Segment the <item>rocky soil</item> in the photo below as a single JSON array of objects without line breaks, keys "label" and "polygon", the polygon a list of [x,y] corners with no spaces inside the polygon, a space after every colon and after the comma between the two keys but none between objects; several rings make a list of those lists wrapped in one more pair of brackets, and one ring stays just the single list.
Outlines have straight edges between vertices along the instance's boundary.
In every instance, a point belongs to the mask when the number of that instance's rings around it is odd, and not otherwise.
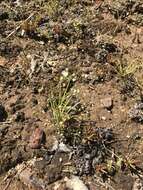
[{"label": "rocky soil", "polygon": [[37,190],[106,190],[139,190],[143,189],[143,92],[143,0],[37,0],[0,0],[0,190],[26,190],[30,189]]}]

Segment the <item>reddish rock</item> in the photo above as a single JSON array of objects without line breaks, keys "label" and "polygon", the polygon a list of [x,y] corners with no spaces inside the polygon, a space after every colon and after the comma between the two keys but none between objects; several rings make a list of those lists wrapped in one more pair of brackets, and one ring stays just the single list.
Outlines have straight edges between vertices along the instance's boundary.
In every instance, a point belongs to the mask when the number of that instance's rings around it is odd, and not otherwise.
[{"label": "reddish rock", "polygon": [[30,148],[35,149],[36,149],[40,148],[42,143],[44,139],[44,131],[42,129],[38,128],[36,128],[34,132],[32,134],[29,140],[29,144]]}]

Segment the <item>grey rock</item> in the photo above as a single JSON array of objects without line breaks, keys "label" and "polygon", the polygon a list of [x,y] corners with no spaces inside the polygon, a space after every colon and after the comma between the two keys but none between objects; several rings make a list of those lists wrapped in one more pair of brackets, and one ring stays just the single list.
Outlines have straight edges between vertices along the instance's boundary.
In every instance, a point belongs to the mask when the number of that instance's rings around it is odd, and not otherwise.
[{"label": "grey rock", "polygon": [[134,120],[138,122],[143,122],[143,103],[141,102],[142,103],[137,103],[133,106],[134,107],[130,109],[129,112],[129,117]]}]

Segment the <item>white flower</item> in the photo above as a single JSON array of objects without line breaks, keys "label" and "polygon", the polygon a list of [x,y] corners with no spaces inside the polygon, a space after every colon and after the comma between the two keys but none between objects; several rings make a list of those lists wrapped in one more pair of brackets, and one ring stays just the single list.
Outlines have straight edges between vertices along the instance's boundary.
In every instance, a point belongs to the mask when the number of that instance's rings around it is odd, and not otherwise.
[{"label": "white flower", "polygon": [[66,69],[61,72],[63,73],[61,73],[63,77],[66,77],[64,78],[68,77],[69,73],[68,68],[66,68]]}]

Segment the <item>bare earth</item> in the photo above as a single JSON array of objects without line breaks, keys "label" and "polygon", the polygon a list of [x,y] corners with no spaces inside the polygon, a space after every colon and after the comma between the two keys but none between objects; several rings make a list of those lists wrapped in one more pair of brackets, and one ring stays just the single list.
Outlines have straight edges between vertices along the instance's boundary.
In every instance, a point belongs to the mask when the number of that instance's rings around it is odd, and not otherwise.
[{"label": "bare earth", "polygon": [[[143,4],[142,0],[116,0],[112,1],[108,0],[55,0],[51,1],[43,0],[21,0],[17,1],[9,0],[0,0],[0,189],[5,190],[25,190],[29,189],[68,190],[72,189],[66,185],[66,178],[70,179],[72,175],[78,176],[89,190],[102,190],[106,189],[129,190],[139,190],[143,189],[143,177],[142,173],[143,165]],[[79,101],[81,107],[80,112],[77,106],[73,118],[64,120],[65,133],[59,132],[54,122],[53,114],[48,102],[50,97],[51,91],[58,91],[57,86],[63,73],[74,77],[70,90],[75,92],[74,101]],[[61,151],[57,148],[53,149],[56,143],[60,145],[61,141],[66,147]],[[91,156],[98,145],[95,156]],[[87,155],[91,155],[90,159],[85,160]],[[109,162],[113,164],[109,170]],[[122,162],[120,166],[117,160]],[[74,190],[80,190],[77,186]],[[118,164],[119,170],[115,169]],[[101,149],[101,155],[98,154]]]}]

